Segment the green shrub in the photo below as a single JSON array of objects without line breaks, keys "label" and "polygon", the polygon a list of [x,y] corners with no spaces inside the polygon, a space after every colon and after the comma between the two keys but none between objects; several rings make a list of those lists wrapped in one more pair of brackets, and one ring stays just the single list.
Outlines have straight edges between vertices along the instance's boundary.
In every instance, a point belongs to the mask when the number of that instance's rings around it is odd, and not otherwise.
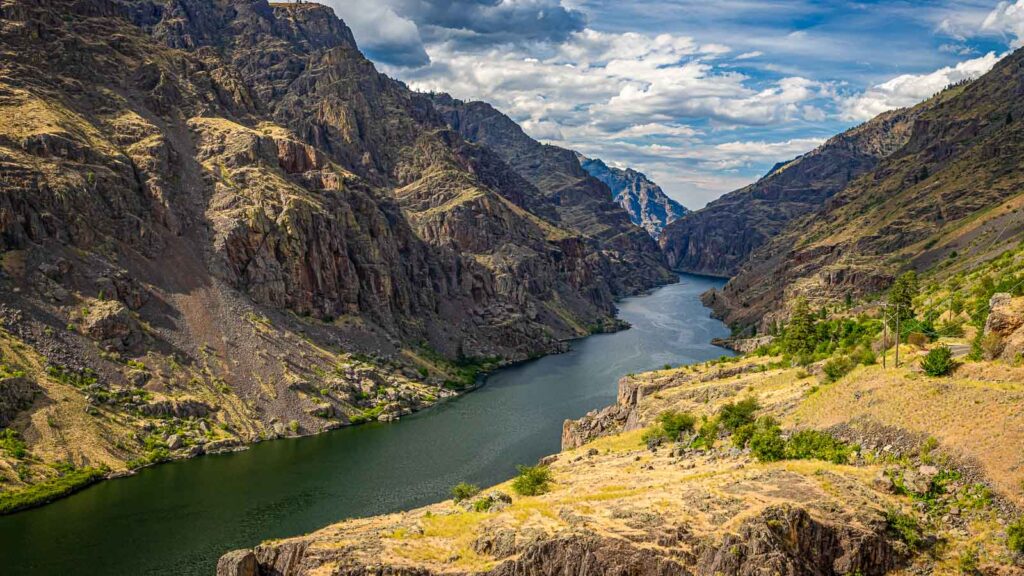
[{"label": "green shrub", "polygon": [[542,494],[548,491],[552,479],[550,470],[544,466],[532,466],[534,467],[520,465],[518,468],[518,475],[513,481],[512,487],[515,492],[522,496],[533,496]]},{"label": "green shrub", "polygon": [[914,550],[922,544],[922,531],[920,525],[914,517],[903,513],[894,509],[890,509],[884,514],[889,531]]},{"label": "green shrub", "polygon": [[1010,550],[1017,554],[1024,554],[1024,516],[1009,525],[1007,529],[1007,544]]},{"label": "green shrub", "polygon": [[778,425],[772,422],[763,426],[759,426],[754,432],[749,442],[752,454],[760,461],[765,462],[771,462],[780,460],[785,457],[785,448],[786,444],[781,435],[781,431]]},{"label": "green shrub", "polygon": [[723,428],[730,432],[732,432],[745,425],[755,422],[754,414],[761,408],[758,402],[754,397],[749,397],[736,403],[731,402],[722,406],[719,411],[719,422]]},{"label": "green shrub", "polygon": [[718,418],[708,418],[705,416],[697,433],[697,437],[692,444],[693,448],[704,449],[708,449],[713,448],[718,436],[719,430],[719,423]]},{"label": "green shrub", "polygon": [[451,489],[451,493],[454,500],[457,503],[470,498],[476,495],[480,492],[480,488],[476,485],[464,482],[461,482]]},{"label": "green shrub", "polygon": [[877,364],[877,358],[874,352],[867,346],[861,346],[851,353],[850,358],[855,363],[867,366]]},{"label": "green shrub", "polygon": [[847,356],[841,356],[830,359],[823,366],[823,370],[829,383],[840,379],[847,374],[852,371],[855,365],[851,359]]},{"label": "green shrub", "polygon": [[826,433],[814,430],[803,430],[793,434],[786,442],[785,455],[787,459],[817,459],[839,464],[847,463],[855,450],[853,446],[841,441]]},{"label": "green shrub", "polygon": [[667,438],[673,440],[677,440],[683,432],[693,432],[696,422],[696,418],[692,415],[686,412],[666,411],[659,415],[658,421]]},{"label": "green shrub", "polygon": [[16,431],[9,429],[0,430],[0,450],[2,450],[15,459],[21,459],[25,457],[28,451],[25,443],[21,440],[20,436]]},{"label": "green shrub", "polygon": [[921,366],[925,373],[930,376],[935,377],[945,376],[951,372],[954,366],[950,348],[946,346],[941,346],[930,351],[921,362]]}]

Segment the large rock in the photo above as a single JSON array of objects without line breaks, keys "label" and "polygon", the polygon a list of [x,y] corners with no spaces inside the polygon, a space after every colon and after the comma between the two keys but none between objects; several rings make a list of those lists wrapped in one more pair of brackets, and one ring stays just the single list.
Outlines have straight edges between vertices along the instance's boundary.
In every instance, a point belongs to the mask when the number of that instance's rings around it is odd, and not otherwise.
[{"label": "large rock", "polygon": [[87,315],[84,320],[83,327],[86,334],[95,340],[107,350],[126,351],[133,349],[142,342],[143,334],[140,325],[125,305],[119,301],[108,300],[97,302],[90,306]]},{"label": "large rock", "polygon": [[250,550],[238,550],[227,553],[218,560],[216,572],[216,576],[260,576],[261,572],[254,552]]},{"label": "large rock", "polygon": [[1024,297],[1015,298],[1005,293],[997,293],[992,296],[989,303],[990,311],[984,330],[986,336],[998,338],[999,344],[998,350],[991,351],[994,353],[998,352],[999,357],[1008,361],[1017,361],[1024,353]]}]

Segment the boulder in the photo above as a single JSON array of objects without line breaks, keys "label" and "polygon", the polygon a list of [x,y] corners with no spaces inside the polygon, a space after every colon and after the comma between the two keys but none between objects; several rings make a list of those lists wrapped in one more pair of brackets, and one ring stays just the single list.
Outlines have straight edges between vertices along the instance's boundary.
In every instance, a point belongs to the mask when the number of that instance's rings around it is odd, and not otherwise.
[{"label": "boulder", "polygon": [[126,351],[135,348],[142,340],[142,330],[138,323],[123,303],[116,301],[100,301],[91,306],[85,319],[83,327],[86,334],[107,350]]}]

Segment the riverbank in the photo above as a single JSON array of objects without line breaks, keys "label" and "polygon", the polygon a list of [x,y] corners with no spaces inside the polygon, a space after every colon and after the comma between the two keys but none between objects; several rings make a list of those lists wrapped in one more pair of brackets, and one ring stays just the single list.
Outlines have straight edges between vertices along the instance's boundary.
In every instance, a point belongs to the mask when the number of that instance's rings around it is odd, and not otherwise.
[{"label": "riverbank", "polygon": [[[405,573],[509,575],[558,566],[568,572],[653,574],[678,573],[837,573],[884,574],[899,568],[909,573],[960,574],[966,567],[986,573],[1017,574],[1007,526],[1017,525],[1024,473],[1013,461],[1024,446],[1024,431],[1013,408],[1024,400],[1019,369],[997,363],[972,363],[948,378],[930,379],[912,369],[919,352],[906,351],[904,367],[887,370],[878,365],[860,367],[834,382],[815,375],[820,367],[788,367],[772,357],[751,357],[623,377],[615,404],[565,424],[562,452],[543,459],[551,478],[549,489],[537,495],[518,494],[510,481],[491,486],[464,504],[448,500],[402,513],[342,522],[301,537],[272,542],[223,556],[217,576],[312,575],[344,566],[347,574]],[[766,451],[769,445],[737,443],[738,428],[728,429],[742,402],[756,407],[748,419],[773,417],[785,432],[778,436],[778,452]],[[665,413],[694,415],[693,430],[676,441],[663,435]],[[715,433],[704,432],[715,421]]]},{"label": "riverbank", "polygon": [[462,480],[489,486],[514,475],[516,463],[530,463],[557,450],[562,422],[613,402],[618,378],[669,364],[687,364],[719,357],[725,352],[708,342],[729,332],[699,304],[699,294],[717,283],[706,278],[682,277],[684,281],[620,302],[620,317],[632,325],[631,330],[596,335],[574,342],[572,350],[505,368],[490,374],[484,387],[393,422],[375,422],[308,437],[258,443],[243,452],[179,461],[144,469],[132,477],[101,483],[48,506],[0,518],[0,555],[17,574],[54,575],[77,571],[100,574],[209,575],[223,551],[309,532],[343,518],[366,516],[419,507],[444,497],[452,485]]}]

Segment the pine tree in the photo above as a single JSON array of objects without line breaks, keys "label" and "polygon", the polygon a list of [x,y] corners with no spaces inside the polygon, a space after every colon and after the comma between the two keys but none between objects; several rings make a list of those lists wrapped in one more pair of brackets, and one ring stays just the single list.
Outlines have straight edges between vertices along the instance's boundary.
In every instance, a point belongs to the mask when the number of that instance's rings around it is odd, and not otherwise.
[{"label": "pine tree", "polygon": [[786,327],[783,342],[783,348],[787,353],[796,354],[812,353],[816,345],[816,336],[813,315],[806,299],[802,297],[796,301],[789,323]]},{"label": "pine tree", "polygon": [[913,318],[915,315],[913,307],[913,299],[917,296],[919,288],[916,272],[910,271],[900,276],[891,287],[889,291],[889,304],[894,307],[894,312],[898,313],[899,317],[901,321]]}]

